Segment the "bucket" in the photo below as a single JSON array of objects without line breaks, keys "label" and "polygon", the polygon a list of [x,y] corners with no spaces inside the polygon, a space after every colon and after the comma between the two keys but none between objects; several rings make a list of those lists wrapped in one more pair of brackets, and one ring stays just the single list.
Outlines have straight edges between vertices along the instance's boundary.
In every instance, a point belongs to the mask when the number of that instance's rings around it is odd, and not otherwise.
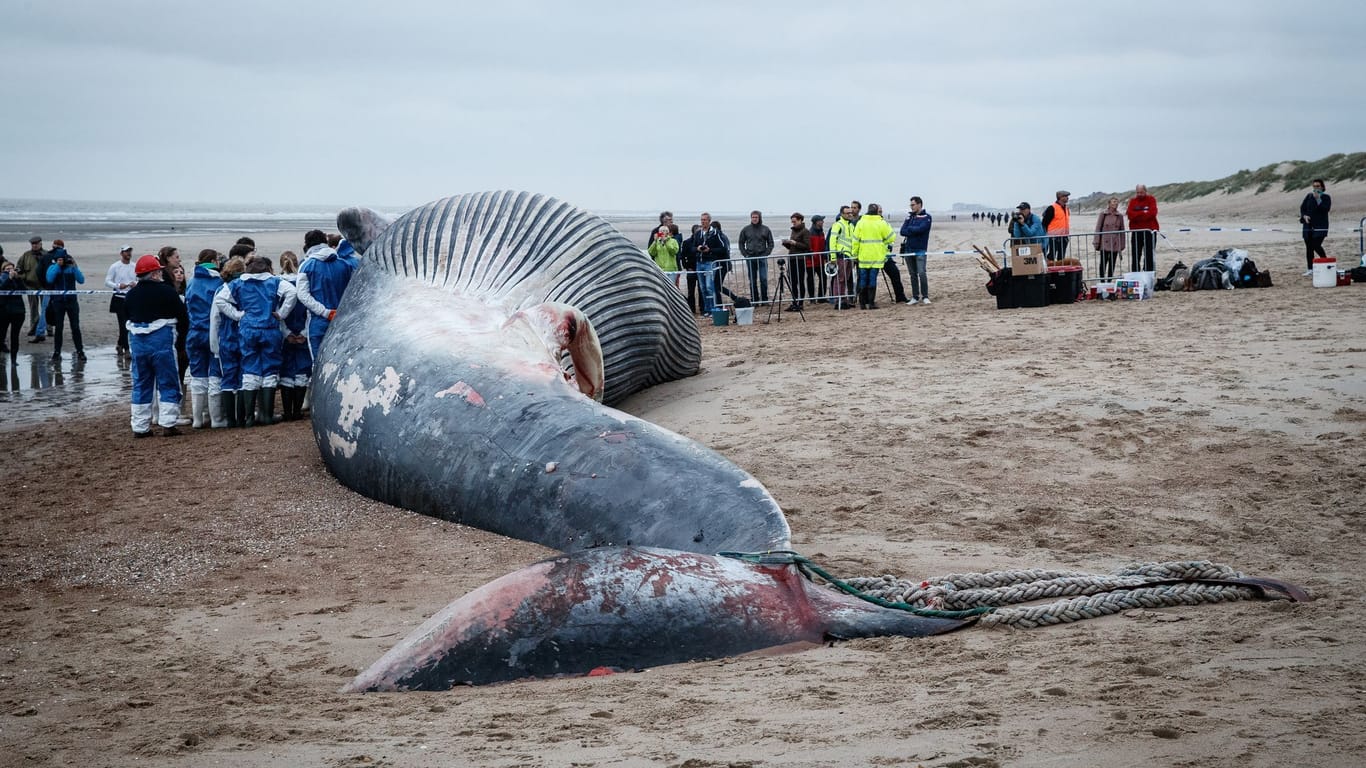
[{"label": "bucket", "polygon": [[1337,287],[1337,268],[1335,259],[1327,258],[1314,258],[1312,264],[1312,279],[1313,287],[1320,288]]},{"label": "bucket", "polygon": [[737,306],[735,309],[736,325],[752,325],[753,319],[753,307],[741,307]]},{"label": "bucket", "polygon": [[730,314],[728,308],[720,307],[712,310],[711,316],[714,326],[723,327],[729,325]]}]

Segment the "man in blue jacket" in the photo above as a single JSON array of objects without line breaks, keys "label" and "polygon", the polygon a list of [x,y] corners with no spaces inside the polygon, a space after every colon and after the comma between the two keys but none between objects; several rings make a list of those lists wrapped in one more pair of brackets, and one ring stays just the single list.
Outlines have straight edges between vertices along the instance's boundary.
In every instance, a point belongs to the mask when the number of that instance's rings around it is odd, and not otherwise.
[{"label": "man in blue jacket", "polygon": [[1018,206],[1009,226],[1010,237],[1014,240],[1013,245],[1041,244],[1045,235],[1045,230],[1042,222],[1037,215],[1033,215],[1029,202],[1022,202]]},{"label": "man in blue jacket", "polygon": [[912,296],[910,304],[920,303],[926,305],[931,304],[928,294],[926,263],[930,229],[932,224],[932,216],[924,209],[922,197],[914,196],[910,198],[910,210],[900,229],[900,233],[905,239],[902,245],[902,250],[910,280]]},{"label": "man in blue jacket", "polygon": [[[63,342],[64,320],[69,319],[72,339],[76,352],[76,359],[83,362],[87,359],[84,351],[79,319],[79,304],[77,295],[55,295],[48,298],[48,313],[54,338],[54,352],[52,356],[54,363],[60,361]],[[85,278],[75,261],[65,249],[63,240],[55,240],[51,253],[52,259],[44,277],[48,289],[56,291],[75,291],[78,284],[84,284]]]}]

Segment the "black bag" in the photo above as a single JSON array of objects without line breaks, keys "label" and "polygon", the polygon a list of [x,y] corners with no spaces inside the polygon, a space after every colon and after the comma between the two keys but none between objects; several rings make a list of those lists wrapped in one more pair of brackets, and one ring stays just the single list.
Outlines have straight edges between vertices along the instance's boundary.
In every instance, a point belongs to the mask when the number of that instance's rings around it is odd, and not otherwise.
[{"label": "black bag", "polygon": [[1257,282],[1258,270],[1254,261],[1250,258],[1245,258],[1239,273],[1235,278],[1234,285],[1239,288],[1260,287]]},{"label": "black bag", "polygon": [[1177,261],[1171,269],[1166,277],[1159,279],[1155,281],[1154,290],[1170,290],[1172,281],[1178,270],[1188,270],[1188,268],[1182,261]]},{"label": "black bag", "polygon": [[1190,276],[1190,290],[1216,290],[1232,287],[1232,279],[1227,265],[1220,259],[1215,258],[1199,261],[1193,266]]},{"label": "black bag", "polygon": [[1353,283],[1366,282],[1366,266],[1359,266],[1353,268],[1349,273]]}]

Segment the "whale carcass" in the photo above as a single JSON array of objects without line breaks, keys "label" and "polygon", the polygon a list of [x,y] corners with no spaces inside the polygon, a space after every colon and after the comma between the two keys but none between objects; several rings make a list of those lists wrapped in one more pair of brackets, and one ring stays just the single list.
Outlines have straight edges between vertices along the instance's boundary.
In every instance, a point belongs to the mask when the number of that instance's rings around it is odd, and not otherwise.
[{"label": "whale carcass", "polygon": [[[604,220],[552,198],[534,194],[498,192],[450,197],[416,209],[377,234],[358,231],[364,255],[316,360],[311,420],[324,462],[342,483],[378,501],[566,551],[596,546],[634,544],[697,552],[786,548],[790,529],[777,503],[758,481],[726,459],[691,440],[604,405],[661,382],[695,374],[701,350],[696,324],[682,296],[649,259]],[[358,214],[344,214],[340,223],[356,222]]]},{"label": "whale carcass", "polygon": [[[847,603],[794,584],[802,579],[791,566],[763,566],[682,555],[787,549],[790,532],[780,507],[760,482],[725,458],[687,438],[609,407],[643,388],[696,373],[702,351],[696,322],[679,292],[643,253],[601,218],[552,198],[531,193],[495,192],[449,197],[413,210],[391,223],[365,209],[347,209],[337,224],[364,255],[314,363],[312,427],[325,464],[340,481],[367,496],[408,509],[534,542],[568,553],[567,557],[527,567],[457,601],[356,679],[352,690],[437,687],[586,671],[599,666],[628,668],[722,656],[793,641],[873,634],[933,634],[961,626],[963,622],[909,621],[898,612]],[[644,572],[653,574],[650,588],[622,589]]]}]

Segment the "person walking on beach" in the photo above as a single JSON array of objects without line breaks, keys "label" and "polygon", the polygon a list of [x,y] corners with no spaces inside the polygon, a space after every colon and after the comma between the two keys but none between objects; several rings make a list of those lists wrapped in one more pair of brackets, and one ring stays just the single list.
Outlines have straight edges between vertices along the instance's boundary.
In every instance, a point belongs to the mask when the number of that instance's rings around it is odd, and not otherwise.
[{"label": "person walking on beach", "polygon": [[156,256],[148,254],[139,258],[135,265],[138,282],[128,293],[126,304],[130,337],[132,385],[131,402],[131,429],[135,438],[150,437],[154,394],[160,399],[159,423],[163,426],[163,435],[170,436],[181,434],[176,427],[182,396],[175,350],[176,327],[184,328],[188,323],[185,304],[170,285],[164,282],[163,265]]},{"label": "person walking on beach", "polygon": [[931,303],[928,295],[927,272],[927,254],[930,231],[932,226],[932,216],[924,207],[922,197],[912,196],[909,201],[909,212],[900,229],[900,233],[903,237],[902,251],[906,264],[911,285],[911,304],[920,303],[927,306]]},{"label": "person walking on beach", "polygon": [[[78,295],[56,295],[49,297],[49,311],[54,338],[53,362],[60,362],[65,324],[69,321],[72,341],[76,351],[76,359],[82,362],[86,361],[80,324]],[[62,240],[55,240],[52,252],[52,262],[46,273],[46,283],[51,290],[62,291],[75,291],[77,285],[84,284],[85,278],[75,261],[66,250]]]},{"label": "person walking on beach", "polygon": [[1065,258],[1068,248],[1070,229],[1070,212],[1068,206],[1070,192],[1063,190],[1058,190],[1055,194],[1055,202],[1048,207],[1043,214],[1042,223],[1048,238],[1045,244],[1046,258],[1050,260],[1059,260]]},{"label": "person walking on beach", "polygon": [[[43,290],[46,270],[51,258],[42,246],[42,238],[34,235],[30,240],[30,250],[21,255],[16,263],[27,290],[38,291]],[[45,315],[48,304],[48,296],[28,295],[27,300],[30,318],[30,323],[28,335],[31,342],[41,342],[46,340],[47,326]]]},{"label": "person walking on beach", "polygon": [[324,336],[336,314],[338,306],[355,270],[353,262],[342,259],[336,250],[327,245],[327,235],[320,230],[314,229],[306,233],[304,239],[304,260],[301,265],[296,283],[298,301],[309,311],[308,336],[312,355],[316,360]]},{"label": "person walking on beach", "polygon": [[1331,207],[1331,196],[1326,193],[1326,186],[1323,179],[1313,179],[1311,189],[1302,202],[1300,208],[1300,218],[1302,225],[1302,234],[1306,247],[1306,270],[1304,275],[1311,275],[1314,257],[1327,258],[1323,246],[1329,227],[1329,214]]},{"label": "person walking on beach", "polygon": [[876,309],[877,274],[887,263],[895,237],[894,232],[889,224],[882,218],[880,205],[871,202],[868,207],[868,213],[860,217],[854,228],[853,239],[853,257],[857,260],[859,267],[859,297],[861,309]]},{"label": "person walking on beach", "polygon": [[763,223],[761,211],[755,210],[750,213],[750,224],[741,229],[738,238],[738,245],[741,256],[745,258],[749,283],[751,302],[769,302],[768,269],[768,259],[774,248],[774,240],[770,228]]},{"label": "person walking on beach", "polygon": [[127,318],[125,304],[127,292],[137,283],[136,273],[132,260],[133,246],[125,245],[120,249],[119,260],[110,265],[106,275],[105,286],[114,292],[110,302],[109,312],[115,314],[119,332],[116,344],[116,355],[121,356],[128,355],[128,332],[126,326]]},{"label": "person walking on beach", "polygon": [[1150,194],[1144,183],[1135,186],[1135,194],[1128,202],[1125,213],[1131,233],[1131,271],[1155,271],[1155,260],[1154,251],[1157,233],[1160,229],[1158,221],[1158,206],[1155,197]]},{"label": "person walking on beach", "polygon": [[1108,281],[1113,278],[1118,258],[1125,246],[1124,229],[1125,231],[1124,215],[1118,211],[1118,197],[1111,197],[1108,201],[1107,208],[1100,213],[1095,226],[1094,249],[1100,253],[1100,277]]}]

